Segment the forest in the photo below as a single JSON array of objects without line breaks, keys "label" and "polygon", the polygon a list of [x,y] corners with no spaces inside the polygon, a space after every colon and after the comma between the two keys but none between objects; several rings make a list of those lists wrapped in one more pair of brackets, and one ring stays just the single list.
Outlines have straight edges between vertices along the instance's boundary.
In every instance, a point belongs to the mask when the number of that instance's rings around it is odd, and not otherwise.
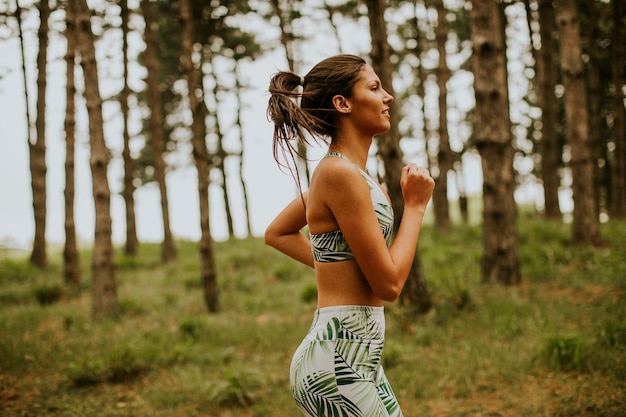
[{"label": "forest", "polygon": [[[287,167],[287,187],[273,185],[254,163],[263,157],[280,173],[271,155],[271,127],[265,135],[264,156],[258,155],[258,114],[264,115],[268,77],[258,81],[258,63],[303,75],[319,59],[342,52],[364,56],[393,97],[390,132],[376,137],[367,170],[383,184],[401,217],[403,202],[398,176],[403,165],[412,160],[428,167],[436,181],[425,232],[400,300],[388,306],[391,343],[384,364],[401,387],[398,396],[406,415],[621,416],[626,409],[626,297],[626,31],[623,0],[208,0],[92,0],[17,0],[0,4],[0,44],[17,46],[19,63],[0,63],[0,93],[10,72],[19,73],[24,133],[9,140],[26,148],[33,230],[28,250],[0,246],[0,412],[9,415],[198,415],[277,416],[297,414],[289,399],[288,360],[314,310],[315,292],[311,272],[266,248],[253,226],[259,205],[271,206],[278,193],[293,196],[298,182],[305,188],[316,163],[315,149],[299,148],[304,157]],[[182,201],[193,208],[197,239],[178,238],[172,227],[172,178],[185,169],[194,184]],[[155,195],[151,228],[161,229],[159,242],[141,242],[137,225],[143,215],[135,198],[147,188]],[[63,201],[63,242],[48,241],[51,197]],[[84,196],[74,186],[88,173],[90,214],[75,209]],[[77,221],[90,218],[92,235],[86,243],[77,237]],[[64,161],[51,160],[47,151],[62,142]],[[62,189],[50,188],[50,172],[62,173]],[[123,223],[124,241],[114,241],[113,230]],[[122,218],[111,216],[117,200],[123,203]],[[59,103],[55,88],[62,92],[62,111],[51,112]],[[215,238],[217,222],[227,238]],[[52,67],[64,69],[50,77]]]}]

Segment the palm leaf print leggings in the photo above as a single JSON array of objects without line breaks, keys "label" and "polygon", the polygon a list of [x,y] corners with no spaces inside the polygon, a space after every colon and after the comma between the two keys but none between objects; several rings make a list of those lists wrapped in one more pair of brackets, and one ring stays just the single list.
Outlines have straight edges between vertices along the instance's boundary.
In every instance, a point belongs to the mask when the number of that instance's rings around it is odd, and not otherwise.
[{"label": "palm leaf print leggings", "polygon": [[385,321],[383,307],[360,306],[334,306],[317,309],[310,330],[294,354],[291,365],[290,376],[292,391],[297,404],[306,417],[399,417],[403,416],[396,398],[384,373],[381,363],[385,328]]}]

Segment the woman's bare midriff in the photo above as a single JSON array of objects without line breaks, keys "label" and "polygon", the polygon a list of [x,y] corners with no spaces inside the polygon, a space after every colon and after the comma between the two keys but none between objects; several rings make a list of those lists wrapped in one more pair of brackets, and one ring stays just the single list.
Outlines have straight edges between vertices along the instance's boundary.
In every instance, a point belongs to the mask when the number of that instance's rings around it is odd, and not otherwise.
[{"label": "woman's bare midriff", "polygon": [[315,268],[318,291],[318,308],[331,306],[344,305],[359,305],[382,306],[384,302],[373,293],[365,277],[354,260],[340,262],[324,263],[316,262]]}]

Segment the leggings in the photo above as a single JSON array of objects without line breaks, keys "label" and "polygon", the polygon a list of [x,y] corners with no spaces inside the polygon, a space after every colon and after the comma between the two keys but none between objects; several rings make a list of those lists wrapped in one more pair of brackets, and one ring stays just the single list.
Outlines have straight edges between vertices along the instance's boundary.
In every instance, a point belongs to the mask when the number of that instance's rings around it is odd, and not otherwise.
[{"label": "leggings", "polygon": [[385,323],[383,307],[359,306],[334,306],[317,309],[310,330],[294,354],[291,365],[290,378],[293,395],[298,406],[306,417],[399,417],[403,416],[396,398],[386,377],[381,363],[385,328]]}]

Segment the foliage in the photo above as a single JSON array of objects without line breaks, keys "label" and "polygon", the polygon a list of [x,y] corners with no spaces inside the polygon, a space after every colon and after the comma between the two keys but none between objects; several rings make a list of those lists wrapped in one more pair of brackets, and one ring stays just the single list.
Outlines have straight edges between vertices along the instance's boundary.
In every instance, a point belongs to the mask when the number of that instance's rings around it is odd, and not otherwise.
[{"label": "foliage", "polygon": [[[49,271],[30,267],[27,258],[0,255],[0,414],[51,416],[185,416],[189,415],[252,416],[291,416],[299,414],[290,394],[288,372],[291,356],[310,324],[315,303],[303,295],[314,290],[313,272],[265,246],[259,238],[216,243],[222,312],[208,315],[202,298],[196,242],[178,242],[179,258],[172,263],[160,264],[160,245],[143,244],[134,260],[117,255],[120,310],[118,317],[93,322],[89,285],[70,291],[63,286],[59,254],[51,253]],[[456,226],[446,235],[427,225],[421,235],[420,248],[425,276],[436,306],[429,314],[419,317],[395,303],[386,305],[387,333],[383,364],[406,415],[443,416],[495,415],[508,416],[621,416],[626,406],[626,265],[626,223],[604,224],[605,248],[576,247],[569,244],[570,225],[524,217],[519,224],[523,283],[513,288],[480,283],[480,226]],[[63,287],[63,296],[54,304],[40,305],[33,292],[36,288]],[[88,252],[80,258],[88,263]]]}]

